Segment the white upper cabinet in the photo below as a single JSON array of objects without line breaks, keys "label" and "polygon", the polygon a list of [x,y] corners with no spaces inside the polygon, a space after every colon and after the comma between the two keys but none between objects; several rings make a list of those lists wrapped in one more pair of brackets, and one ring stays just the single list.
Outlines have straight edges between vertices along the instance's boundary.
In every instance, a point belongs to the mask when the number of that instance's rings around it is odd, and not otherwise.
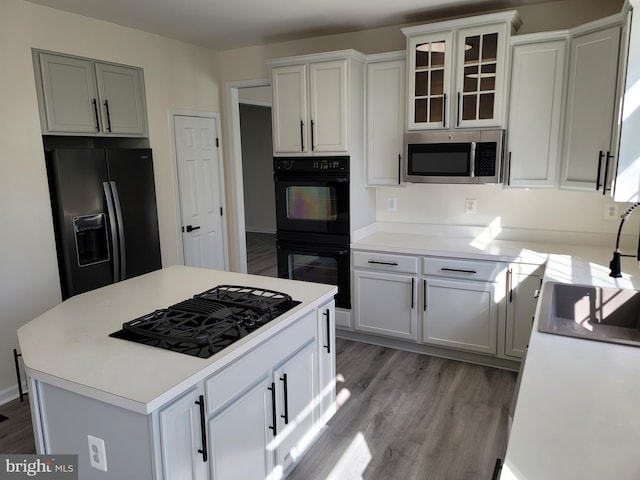
[{"label": "white upper cabinet", "polygon": [[352,50],[274,60],[269,63],[272,68],[273,105],[272,112],[274,154],[344,154],[350,151],[350,141],[355,141],[354,133],[350,121],[362,117],[352,108],[355,103],[362,110],[362,100],[355,97],[362,94],[362,81],[364,74],[364,56]]},{"label": "white upper cabinet", "polygon": [[507,185],[515,187],[555,187],[557,180],[557,174],[560,155],[560,137],[565,64],[565,56],[568,32],[560,32],[556,34],[536,34],[513,37],[511,68],[508,123],[507,168]]},{"label": "white upper cabinet", "polygon": [[42,134],[100,136],[107,135],[130,136],[147,136],[147,121],[143,73],[141,68],[111,64],[78,57],[69,56],[34,50],[34,61],[42,130]]},{"label": "white upper cabinet", "polygon": [[599,191],[603,193],[610,191],[616,157],[617,144],[614,125],[617,113],[617,87],[621,25],[599,27],[585,26],[586,33],[573,34],[570,43],[568,84],[564,131],[563,160],[560,181],[561,187]]},{"label": "white upper cabinet", "polygon": [[409,130],[425,129],[470,128],[504,126],[506,70],[506,50],[511,32],[519,27],[520,21],[515,11],[504,12],[401,29],[407,37],[407,65],[408,85],[407,126]]},{"label": "white upper cabinet", "polygon": [[369,56],[367,60],[366,101],[366,164],[367,184],[372,186],[383,185],[398,185],[400,181],[400,165],[405,127],[406,88],[405,83],[405,51],[395,53]]},{"label": "white upper cabinet", "polygon": [[621,66],[621,71],[627,74],[622,76],[623,96],[622,110],[620,118],[621,122],[617,172],[614,195],[615,201],[630,202],[640,201],[640,142],[638,138],[640,130],[640,10],[640,0],[630,0],[630,4],[637,10],[633,18],[630,12],[627,16],[627,21],[624,28],[621,57],[629,63],[623,62]]}]

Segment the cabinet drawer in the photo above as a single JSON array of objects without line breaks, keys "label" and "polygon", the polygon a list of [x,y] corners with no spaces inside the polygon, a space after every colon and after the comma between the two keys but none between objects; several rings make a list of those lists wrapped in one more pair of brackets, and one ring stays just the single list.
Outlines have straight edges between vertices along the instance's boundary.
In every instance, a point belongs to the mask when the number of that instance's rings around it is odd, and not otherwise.
[{"label": "cabinet drawer", "polygon": [[210,377],[205,382],[205,394],[207,405],[207,413],[210,414],[245,392],[268,376],[273,368],[308,343],[310,339],[315,339],[317,327],[316,311],[313,311],[284,331],[267,340],[256,348]]},{"label": "cabinet drawer", "polygon": [[506,271],[506,264],[497,262],[477,260],[455,259],[440,257],[427,257],[423,259],[423,274],[428,275],[452,278],[458,278],[493,282],[497,280],[498,276]]},{"label": "cabinet drawer", "polygon": [[417,257],[404,256],[400,255],[353,251],[353,264],[354,268],[363,268],[387,271],[414,273],[418,273],[418,261]]}]

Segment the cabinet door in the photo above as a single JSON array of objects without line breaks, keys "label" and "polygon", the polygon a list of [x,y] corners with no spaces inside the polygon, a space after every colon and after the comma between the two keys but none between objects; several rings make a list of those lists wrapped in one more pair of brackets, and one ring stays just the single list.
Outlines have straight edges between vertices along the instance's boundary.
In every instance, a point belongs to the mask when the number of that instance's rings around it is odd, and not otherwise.
[{"label": "cabinet door", "polygon": [[463,29],[457,32],[456,107],[456,126],[467,127],[501,126],[502,121],[505,68],[506,30],[506,24]]},{"label": "cabinet door", "polygon": [[423,279],[424,297],[424,311],[422,340],[426,343],[441,345],[458,349],[495,355],[497,351],[497,327],[498,319],[494,292],[495,284],[491,283],[455,280]]},{"label": "cabinet door", "polygon": [[367,184],[372,185],[396,185],[400,183],[400,163],[403,146],[406,98],[405,93],[405,60],[394,60],[368,64],[367,69],[367,123],[366,132]]},{"label": "cabinet door", "polygon": [[187,393],[165,408],[159,413],[160,445],[164,480],[175,480],[192,479],[196,480],[209,478],[207,468],[209,463],[204,461],[204,456],[197,450],[202,450],[202,432],[203,424],[200,411],[200,400],[202,393],[201,389],[194,389]]},{"label": "cabinet door", "polygon": [[310,149],[314,152],[346,152],[348,131],[347,122],[347,60],[332,61],[313,63],[309,65],[310,79]]},{"label": "cabinet door", "polygon": [[610,171],[613,165],[611,146],[614,118],[620,34],[620,26],[615,26],[607,29],[575,37],[571,41],[567,101],[564,130],[563,167],[560,181],[561,186],[579,189],[598,190],[602,188],[610,189],[611,176]]},{"label": "cabinet door", "polygon": [[272,72],[273,106],[272,111],[273,148],[275,153],[306,152],[310,150],[307,134],[308,129],[307,100],[307,65],[293,65],[295,66],[273,67]]},{"label": "cabinet door", "polygon": [[50,54],[40,53],[39,58],[46,122],[46,130],[50,133],[84,133],[95,134],[101,130],[98,118],[98,99],[95,76],[92,61]]},{"label": "cabinet door", "polygon": [[412,276],[366,271],[354,270],[355,330],[410,340],[417,341],[417,311],[416,278]]},{"label": "cabinet door", "polygon": [[508,274],[507,302],[505,355],[522,358],[528,345],[537,303],[536,292],[540,289],[544,266],[515,264],[510,266]]},{"label": "cabinet door", "polygon": [[451,123],[450,112],[451,101],[450,97],[451,73],[453,62],[453,37],[451,32],[440,32],[442,33],[424,35],[408,38],[408,63],[407,68],[408,82],[407,129],[449,128]]},{"label": "cabinet door", "polygon": [[335,311],[334,302],[332,301],[318,309],[318,316],[317,320],[318,328],[318,339],[319,377],[320,381],[319,388],[319,394],[320,396],[318,418],[321,425],[325,424],[336,412],[336,372],[335,359],[336,353],[335,330]]},{"label": "cabinet door", "polygon": [[554,187],[556,181],[560,149],[559,145],[566,44],[565,40],[538,43],[515,45],[512,51],[511,89],[509,103],[508,146],[508,185],[519,187]]},{"label": "cabinet door", "polygon": [[141,69],[108,64],[96,63],[95,66],[98,91],[101,104],[102,120],[102,129],[104,133],[124,135],[145,135],[147,131],[146,108],[143,73]]},{"label": "cabinet door", "polygon": [[[260,479],[267,478],[273,468],[273,451],[267,447],[272,440],[273,434],[269,428],[272,424],[272,414],[271,393],[268,389],[271,385],[270,378],[265,376],[262,380],[241,395],[227,407],[211,418],[209,422],[209,434],[211,441],[210,451],[211,455],[210,463],[213,480]],[[186,475],[181,478],[192,478]]]},{"label": "cabinet door", "polygon": [[[275,440],[277,468],[285,471],[308,445],[316,425],[316,412],[315,403],[318,394],[317,385],[317,346],[315,341],[310,341],[300,350],[274,370],[274,375],[273,379],[277,393],[276,397],[278,429]],[[234,478],[258,478],[256,477],[239,477]]]}]

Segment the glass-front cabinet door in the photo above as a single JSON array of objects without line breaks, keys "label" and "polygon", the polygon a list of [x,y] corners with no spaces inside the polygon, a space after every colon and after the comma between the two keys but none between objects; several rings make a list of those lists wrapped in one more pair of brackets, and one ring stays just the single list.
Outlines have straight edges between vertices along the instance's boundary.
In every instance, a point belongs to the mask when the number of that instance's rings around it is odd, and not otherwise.
[{"label": "glass-front cabinet door", "polygon": [[455,127],[468,127],[491,126],[499,125],[502,120],[502,107],[504,68],[506,26],[502,24],[485,27],[460,30],[457,36],[457,56],[458,60],[456,72],[457,109]]},{"label": "glass-front cabinet door", "polygon": [[453,63],[453,45],[451,32],[444,32],[435,34],[414,37],[409,40],[409,63],[410,67],[409,82],[408,129],[443,128],[449,128],[450,118],[450,105],[451,71]]},{"label": "glass-front cabinet door", "polygon": [[407,39],[407,75],[408,79],[407,130],[471,128],[486,127],[505,127],[505,98],[506,55],[509,36],[522,24],[515,10],[403,28],[401,28]]}]

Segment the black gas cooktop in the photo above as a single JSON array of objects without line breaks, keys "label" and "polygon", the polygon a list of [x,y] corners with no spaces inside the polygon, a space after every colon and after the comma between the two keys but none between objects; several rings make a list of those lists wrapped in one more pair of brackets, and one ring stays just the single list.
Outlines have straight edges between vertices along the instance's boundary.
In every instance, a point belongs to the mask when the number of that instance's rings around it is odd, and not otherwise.
[{"label": "black gas cooktop", "polygon": [[299,304],[286,294],[269,290],[250,287],[229,285],[220,285],[164,309],[159,309],[123,324],[122,329],[110,334],[111,337],[123,339],[203,358],[208,358]]}]

